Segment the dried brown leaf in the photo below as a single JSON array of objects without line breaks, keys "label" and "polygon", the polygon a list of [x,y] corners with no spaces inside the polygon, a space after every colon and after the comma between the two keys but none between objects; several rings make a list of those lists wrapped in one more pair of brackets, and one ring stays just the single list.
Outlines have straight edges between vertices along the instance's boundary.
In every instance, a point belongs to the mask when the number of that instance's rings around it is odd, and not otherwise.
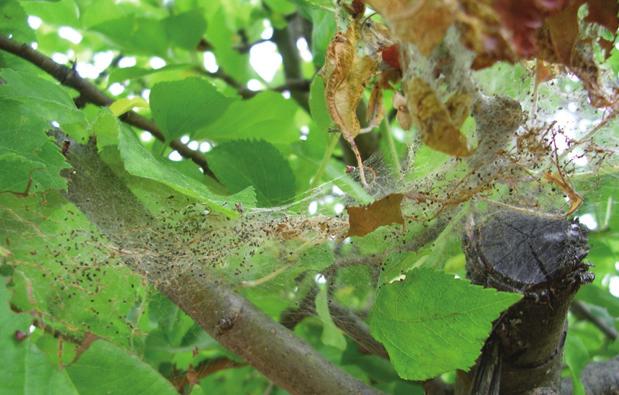
[{"label": "dried brown leaf", "polygon": [[[473,153],[468,147],[466,138],[459,130],[451,116],[447,106],[440,101],[434,90],[427,82],[420,78],[415,78],[407,84],[407,92],[408,106],[419,125],[421,133],[422,141],[431,148],[453,156],[464,157]],[[462,115],[457,113],[455,108],[451,110],[456,112],[457,121],[462,121]],[[467,115],[470,110],[470,106],[468,110],[462,111]],[[463,96],[457,100],[464,101]]]},{"label": "dried brown leaf", "polygon": [[445,34],[453,22],[457,5],[455,0],[367,0],[368,4],[386,19],[397,39],[402,42],[409,42],[415,44],[422,54],[427,55],[442,41]]},{"label": "dried brown leaf", "polygon": [[499,16],[494,9],[491,1],[485,0],[459,0],[460,6],[460,11],[457,19],[457,24],[461,33],[461,40],[465,46],[477,54],[471,67],[476,70],[485,68],[490,66],[496,62],[501,60],[513,62],[516,60],[517,56],[512,46],[504,33],[504,29]]},{"label": "dried brown leaf", "polygon": [[368,125],[366,129],[369,131],[378,126],[384,117],[383,98],[383,90],[382,85],[378,83],[373,86],[368,103],[368,107],[367,118]]},{"label": "dried brown leaf", "polygon": [[399,193],[395,193],[386,196],[382,199],[378,200],[367,206],[355,207],[347,207],[347,211],[349,216],[349,230],[347,236],[363,236],[370,233],[381,226],[392,224],[400,224],[404,225],[404,220],[401,210],[401,203],[404,195]]},{"label": "dried brown leaf", "polygon": [[412,125],[412,118],[410,113],[408,109],[406,97],[398,91],[396,91],[393,97],[392,101],[394,109],[396,109],[396,117],[400,125],[403,130],[409,130]]},{"label": "dried brown leaf", "polygon": [[458,91],[449,97],[445,105],[454,126],[458,129],[461,127],[469,115],[471,111],[473,102],[471,95],[467,94],[468,93]]},{"label": "dried brown leaf", "polygon": [[377,60],[369,56],[357,56],[356,47],[359,37],[357,21],[353,21],[345,32],[338,32],[329,44],[325,61],[325,66],[321,72],[326,82],[325,89],[325,98],[330,116],[339,129],[345,139],[349,142],[357,160],[360,172],[361,183],[367,185],[363,169],[362,159],[354,141],[355,137],[360,133],[360,125],[356,111],[365,87],[377,70]]}]

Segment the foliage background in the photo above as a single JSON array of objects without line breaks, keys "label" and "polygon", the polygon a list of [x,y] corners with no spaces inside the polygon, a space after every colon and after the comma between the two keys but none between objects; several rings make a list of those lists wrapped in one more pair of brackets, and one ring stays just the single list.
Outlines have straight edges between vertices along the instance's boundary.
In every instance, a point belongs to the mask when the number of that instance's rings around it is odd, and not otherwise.
[{"label": "foliage background", "polygon": [[[186,236],[202,227],[200,216],[180,227],[188,205],[200,201],[215,213],[238,216],[239,208],[271,208],[245,215],[236,229],[214,220],[215,233],[193,257],[200,255],[245,296],[276,320],[292,307],[313,314],[295,327],[295,333],[353,376],[389,393],[423,393],[421,385],[399,378],[424,379],[446,372],[445,380],[453,380],[453,369],[471,366],[498,310],[476,317],[482,321],[469,348],[449,338],[443,366],[427,365],[402,373],[411,361],[392,358],[392,364],[377,356],[365,354],[337,328],[327,306],[327,298],[363,314],[377,304],[370,321],[374,335],[386,345],[392,335],[406,346],[438,343],[434,335],[446,323],[434,322],[413,334],[379,316],[397,303],[399,315],[416,310],[423,301],[448,300],[440,309],[450,308],[469,319],[469,307],[491,297],[465,293],[458,297],[460,282],[443,290],[427,284],[452,284],[453,276],[436,278],[436,271],[419,271],[415,290],[400,298],[392,287],[376,294],[372,266],[345,266],[333,280],[337,290],[328,296],[324,273],[336,261],[336,254],[380,252],[399,240],[392,228],[370,234],[339,250],[310,231],[302,236],[309,246],[293,241],[274,243],[261,229],[289,214],[291,227],[305,226],[307,218],[339,218],[346,205],[368,203],[391,188],[367,194],[345,170],[349,153],[328,131],[331,125],[325,106],[322,82],[315,75],[324,62],[326,49],[337,27],[330,2],[270,0],[256,1],[109,1],[65,0],[55,1],[1,0],[0,5],[0,33],[29,44],[92,81],[115,102],[110,108],[73,104],[78,94],[18,57],[0,51],[0,211],[0,270],[4,277],[0,289],[0,358],[8,362],[0,372],[1,393],[108,393],[174,393],[180,382],[189,393],[285,393],[235,356],[226,351],[175,305],[121,263],[120,257],[80,211],[62,196],[67,184],[60,172],[70,166],[45,132],[57,127],[82,144],[95,134],[100,156],[114,169],[153,214],[167,219],[180,238],[171,244],[181,250]],[[586,202],[578,214],[591,230],[591,259],[597,280],[577,294],[596,317],[615,329],[619,324],[619,215],[616,202],[617,169],[613,164],[597,174],[583,173],[573,179],[576,189],[585,193]],[[600,119],[601,112],[588,106],[581,83],[567,74],[539,87],[539,114],[582,133]],[[456,220],[432,245],[417,252],[391,255],[379,283],[422,264],[464,277],[464,257],[460,249],[459,224]],[[577,375],[586,363],[619,355],[619,346],[589,321],[570,315],[565,375]],[[473,75],[486,94],[505,94],[531,107],[532,65],[523,62],[515,64],[500,63]],[[381,159],[371,163],[385,180],[415,141],[414,133],[402,131],[393,119],[371,134],[368,145]],[[409,179],[413,181],[433,172],[450,159],[446,155],[421,147]],[[199,166],[183,158],[166,143],[176,139],[204,154],[219,183],[203,175]],[[157,122],[162,138],[120,122],[118,116],[131,108]],[[616,154],[619,128],[615,120],[600,134],[601,144]],[[616,45],[602,66],[615,82],[619,74],[619,53]],[[317,284],[319,291],[314,305],[302,304],[306,291]],[[258,243],[264,256],[244,261]],[[463,130],[470,135],[475,125],[470,117]],[[26,190],[29,178],[32,184],[27,197],[14,193]],[[471,327],[456,321],[452,332]],[[387,92],[383,101],[389,109],[392,93]],[[236,250],[233,255],[216,255],[226,249]],[[265,56],[275,68],[265,70]],[[137,232],[165,232],[159,227]],[[260,286],[245,286],[258,278]],[[503,309],[516,299],[504,300]]]}]

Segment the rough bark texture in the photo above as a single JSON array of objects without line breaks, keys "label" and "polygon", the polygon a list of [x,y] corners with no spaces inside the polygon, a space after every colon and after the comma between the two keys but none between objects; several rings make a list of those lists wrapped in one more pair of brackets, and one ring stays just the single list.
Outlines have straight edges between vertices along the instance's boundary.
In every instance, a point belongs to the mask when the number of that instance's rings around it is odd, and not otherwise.
[{"label": "rough bark texture", "polygon": [[586,234],[578,223],[523,213],[505,212],[493,216],[483,222],[472,220],[467,229],[464,243],[469,277],[475,283],[505,291],[524,293],[524,298],[512,307],[495,323],[494,328],[474,369],[467,373],[460,373],[457,394],[558,394],[560,389],[560,378],[563,347],[566,335],[566,315],[571,301],[580,284],[592,281],[592,277],[582,260],[587,253]]},{"label": "rough bark texture", "polygon": [[154,221],[126,187],[101,160],[92,145],[84,146],[73,144],[67,153],[67,158],[73,167],[66,175],[69,181],[68,198],[82,210],[104,235],[117,245],[122,256],[131,268],[147,276],[150,281],[197,322],[214,338],[224,346],[240,356],[262,373],[274,383],[294,394],[374,394],[379,392],[365,385],[326,360],[318,353],[287,329],[272,320],[242,297],[221,282],[196,268],[183,271],[169,269],[173,261],[169,259],[174,252],[145,254],[137,259],[130,251],[152,251],[154,246],[165,246],[165,235],[141,236],[137,229],[143,229]]}]

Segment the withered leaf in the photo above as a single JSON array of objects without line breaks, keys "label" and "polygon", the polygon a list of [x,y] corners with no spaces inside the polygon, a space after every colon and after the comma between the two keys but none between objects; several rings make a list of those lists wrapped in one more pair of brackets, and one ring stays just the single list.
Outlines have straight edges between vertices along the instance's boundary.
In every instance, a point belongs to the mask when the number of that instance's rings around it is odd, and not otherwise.
[{"label": "withered leaf", "polygon": [[442,41],[445,34],[453,22],[457,5],[455,0],[365,0],[369,5],[383,16],[387,21],[398,40],[415,44],[422,54],[427,55]]},{"label": "withered leaf", "polygon": [[366,186],[366,182],[363,168],[362,159],[354,140],[361,130],[359,121],[357,117],[356,110],[366,85],[377,69],[377,61],[369,56],[358,56],[356,52],[356,46],[359,36],[357,25],[357,21],[353,21],[345,32],[338,32],[329,44],[325,61],[325,66],[321,72],[326,81],[325,92],[325,98],[330,116],[339,129],[345,139],[349,142],[357,160],[361,182]]},{"label": "withered leaf", "polygon": [[[615,1],[601,0],[587,0],[588,8],[588,14],[586,18],[586,21],[599,24],[607,28],[614,37],[619,27],[619,2]],[[611,52],[614,40],[607,40],[602,38],[600,40],[600,44],[606,51],[606,57],[609,57]]]},{"label": "withered leaf", "polygon": [[[459,127],[466,117],[463,114],[467,115],[470,110],[470,97],[468,108],[459,113],[460,109],[454,107],[452,110],[460,125],[454,122],[446,105],[441,102],[437,96],[433,88],[425,81],[418,77],[408,82],[406,95],[408,102],[408,107],[419,126],[421,133],[422,141],[431,148],[453,156],[462,157],[471,155],[472,151],[468,147],[466,137],[460,132]],[[455,106],[457,102],[465,102],[464,96],[457,96],[451,106]]]},{"label": "withered leaf", "polygon": [[393,97],[392,102],[393,106],[396,111],[396,117],[400,126],[404,130],[409,130],[412,126],[412,118],[407,106],[407,102],[406,98],[403,94],[398,91],[396,91]]},{"label": "withered leaf", "polygon": [[401,205],[404,195],[399,193],[393,193],[367,206],[355,207],[347,207],[347,211],[349,216],[349,230],[347,236],[363,236],[370,233],[379,227],[384,225],[395,224],[400,224],[404,225],[404,220],[401,210]]},{"label": "withered leaf", "polygon": [[496,62],[501,60],[513,62],[518,58],[508,39],[504,33],[504,29],[499,16],[493,7],[492,1],[484,0],[460,0],[460,11],[458,15],[457,22],[458,27],[461,32],[461,40],[466,47],[476,53],[472,66],[474,70],[482,69],[490,66]]},{"label": "withered leaf", "polygon": [[[545,35],[539,34],[538,44],[542,48],[551,46],[552,51],[546,50],[542,56],[548,61],[565,65],[575,74],[579,77],[588,93],[591,104],[595,107],[607,107],[612,102],[606,96],[599,84],[599,70],[593,56],[591,41],[580,37],[578,18],[578,9],[586,1],[578,0],[558,13],[546,19],[545,28],[549,33]],[[596,1],[592,1],[589,6],[596,10]],[[608,10],[614,7],[607,5]],[[612,20],[607,22],[612,24]]]}]

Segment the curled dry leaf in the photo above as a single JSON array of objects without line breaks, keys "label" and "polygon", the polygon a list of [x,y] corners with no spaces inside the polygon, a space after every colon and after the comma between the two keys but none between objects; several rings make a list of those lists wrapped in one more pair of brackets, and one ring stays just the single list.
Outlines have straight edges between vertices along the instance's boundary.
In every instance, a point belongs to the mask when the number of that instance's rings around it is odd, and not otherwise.
[{"label": "curled dry leaf", "polygon": [[461,40],[464,45],[476,54],[471,67],[475,70],[482,69],[490,66],[496,62],[503,60],[512,62],[516,62],[517,56],[504,33],[499,16],[489,1],[471,0],[460,0],[460,12],[456,23],[461,33]]},{"label": "curled dry leaf", "polygon": [[328,110],[332,119],[350,145],[357,159],[361,182],[367,187],[361,156],[354,140],[361,130],[359,121],[357,117],[356,110],[361,98],[364,88],[375,73],[377,68],[377,61],[369,56],[358,56],[356,49],[359,36],[357,25],[357,21],[353,21],[345,32],[337,32],[328,47],[324,67],[321,72],[326,82],[325,87],[325,96]]},{"label": "curled dry leaf", "polygon": [[367,206],[355,207],[347,207],[347,211],[349,216],[349,230],[347,236],[363,236],[370,233],[374,230],[383,225],[396,224],[400,224],[404,225],[404,220],[401,210],[401,203],[404,195],[399,193],[395,193],[386,196],[382,199],[378,200]]},{"label": "curled dry leaf", "polygon": [[397,111],[396,116],[398,122],[403,130],[409,130],[412,126],[412,118],[407,106],[407,102],[406,98],[403,94],[398,91],[396,91],[393,97],[392,103],[395,110]]},{"label": "curled dry leaf", "polygon": [[454,21],[457,5],[456,0],[367,0],[366,2],[386,19],[396,37],[401,41],[415,44],[422,54],[427,55],[442,41],[445,34]]},{"label": "curled dry leaf", "polygon": [[[408,108],[412,111],[421,132],[422,141],[431,148],[453,156],[464,157],[472,154],[468,147],[466,137],[460,132],[459,128],[470,111],[471,98],[465,98],[466,94],[457,94],[452,97],[453,101],[449,105],[454,112],[455,122],[447,106],[440,101],[434,90],[426,81],[417,77],[408,83],[406,95],[408,102]],[[468,106],[462,109],[458,108],[458,104]]]},{"label": "curled dry leaf", "polygon": [[[588,8],[588,14],[586,18],[586,21],[604,26],[614,36],[619,26],[619,2],[615,1],[601,0],[587,0]],[[599,42],[602,48],[606,49],[606,57],[609,57],[613,46],[613,40],[608,40],[601,38]]]},{"label": "curled dry leaf", "polygon": [[[540,29],[537,42],[541,58],[550,62],[562,64],[579,77],[588,93],[591,104],[596,107],[609,107],[612,101],[607,96],[599,82],[599,70],[593,56],[592,44],[590,40],[586,40],[581,37],[578,19],[578,11],[584,1],[580,0],[572,3],[559,12],[546,19],[544,28]],[[605,20],[596,18],[597,1],[592,1],[587,5],[595,12],[589,14],[589,20],[616,28],[616,16],[614,23],[612,18]],[[614,7],[608,4],[605,9],[609,11]]]},{"label": "curled dry leaf", "polygon": [[369,132],[379,125],[384,117],[384,111],[382,103],[383,97],[383,89],[380,83],[378,83],[373,86],[368,103],[368,107],[367,118],[368,126],[363,130]]}]

